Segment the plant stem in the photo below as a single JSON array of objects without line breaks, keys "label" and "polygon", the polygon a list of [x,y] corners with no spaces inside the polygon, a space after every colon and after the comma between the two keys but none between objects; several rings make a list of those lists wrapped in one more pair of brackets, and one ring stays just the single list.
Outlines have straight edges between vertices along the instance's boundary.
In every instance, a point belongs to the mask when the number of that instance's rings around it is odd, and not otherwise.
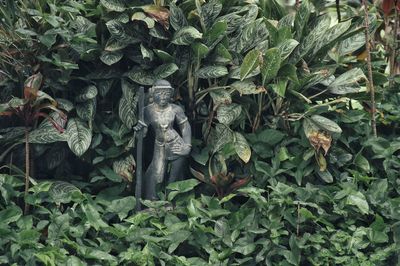
[{"label": "plant stem", "polygon": [[398,46],[397,44],[398,40],[397,40],[399,17],[399,13],[397,9],[397,1],[395,1],[395,9],[394,7],[395,13],[394,21],[393,34],[393,39],[394,41],[393,46],[390,50],[391,52],[389,60],[390,72],[390,76],[391,78],[389,82],[389,87],[392,87],[394,83],[394,76],[396,73],[396,66],[397,50]]},{"label": "plant stem", "polygon": [[29,187],[29,183],[30,163],[30,155],[29,136],[29,132],[28,128],[25,128],[25,194],[24,192],[25,197],[24,214],[27,215],[29,211],[29,206],[26,201],[28,194]]},{"label": "plant stem", "polygon": [[364,10],[365,27],[364,31],[365,33],[366,49],[367,55],[368,77],[368,84],[370,92],[371,100],[371,125],[374,137],[377,137],[376,121],[375,117],[376,111],[375,94],[375,90],[373,82],[372,70],[371,57],[371,53],[369,30],[368,4],[366,0],[363,0]]}]

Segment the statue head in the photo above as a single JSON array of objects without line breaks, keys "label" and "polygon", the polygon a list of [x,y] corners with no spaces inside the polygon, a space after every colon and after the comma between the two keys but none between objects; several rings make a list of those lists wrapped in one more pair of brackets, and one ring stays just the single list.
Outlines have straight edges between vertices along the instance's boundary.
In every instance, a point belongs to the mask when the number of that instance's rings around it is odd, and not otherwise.
[{"label": "statue head", "polygon": [[162,107],[168,105],[168,104],[171,100],[173,96],[174,90],[171,85],[167,80],[157,80],[150,89],[149,91],[150,95],[153,99],[154,102],[158,105]]}]

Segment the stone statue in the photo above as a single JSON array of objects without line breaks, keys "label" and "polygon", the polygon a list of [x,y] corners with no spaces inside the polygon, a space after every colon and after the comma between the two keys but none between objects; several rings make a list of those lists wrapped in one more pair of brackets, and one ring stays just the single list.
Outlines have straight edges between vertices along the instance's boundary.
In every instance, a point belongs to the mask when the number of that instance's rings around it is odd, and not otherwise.
[{"label": "stone statue", "polygon": [[[154,101],[143,108],[143,121],[139,120],[134,130],[143,130],[145,136],[149,126],[154,130],[155,136],[154,150],[152,160],[144,176],[145,188],[145,198],[152,200],[157,199],[156,186],[163,181],[169,168],[167,183],[170,183],[181,179],[184,172],[184,168],[186,163],[186,158],[189,154],[191,150],[191,128],[186,115],[181,107],[175,104],[171,103],[172,98],[174,94],[174,89],[168,81],[164,80],[157,80],[149,91],[149,95]],[[180,130],[181,135],[174,129],[174,125],[178,126]]]}]

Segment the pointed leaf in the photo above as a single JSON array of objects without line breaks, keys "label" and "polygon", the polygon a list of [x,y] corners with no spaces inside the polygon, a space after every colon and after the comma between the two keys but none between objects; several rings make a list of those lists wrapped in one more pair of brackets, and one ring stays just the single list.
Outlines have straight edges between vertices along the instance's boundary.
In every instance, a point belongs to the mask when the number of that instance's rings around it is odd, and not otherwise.
[{"label": "pointed leaf", "polygon": [[235,132],[234,135],[235,140],[234,143],[235,150],[239,157],[246,163],[248,163],[250,159],[251,155],[251,150],[249,145],[247,141],[244,137],[244,136],[237,132]]},{"label": "pointed leaf", "polygon": [[228,74],[228,71],[226,67],[224,66],[204,66],[203,68],[199,69],[198,73],[197,71],[197,76],[200,78],[206,79],[211,78],[215,78],[222,77]]},{"label": "pointed leaf", "polygon": [[262,83],[265,87],[269,81],[274,78],[275,78],[279,70],[281,62],[280,52],[278,48],[272,48],[268,50],[267,51],[264,57],[262,67],[261,65]]},{"label": "pointed leaf", "polygon": [[92,137],[92,133],[90,129],[88,127],[86,123],[81,120],[76,118],[73,118],[68,121],[67,129],[65,133],[66,134],[68,139],[67,138],[68,145],[73,153],[78,156],[82,155],[86,152],[90,145]]},{"label": "pointed leaf", "polygon": [[261,52],[255,49],[247,53],[240,68],[240,79],[243,81],[259,64],[259,59],[261,55]]},{"label": "pointed leaf", "polygon": [[195,28],[191,26],[185,26],[175,33],[173,38],[171,42],[177,45],[189,45],[196,39],[201,39],[202,37],[202,33],[201,33]]}]

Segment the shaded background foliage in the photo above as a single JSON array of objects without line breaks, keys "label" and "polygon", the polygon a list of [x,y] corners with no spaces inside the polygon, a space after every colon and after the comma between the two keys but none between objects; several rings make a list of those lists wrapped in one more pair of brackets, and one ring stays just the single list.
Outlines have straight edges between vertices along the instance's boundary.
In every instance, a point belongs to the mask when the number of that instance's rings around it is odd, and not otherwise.
[{"label": "shaded background foliage", "polygon": [[[25,80],[34,73],[41,73],[44,78],[40,89],[57,100],[57,107],[69,116],[62,134],[45,119],[29,125],[31,150],[30,174],[32,186],[24,200],[32,206],[30,214],[22,216],[23,187],[24,135],[26,126],[9,117],[1,118],[0,136],[2,171],[0,175],[1,262],[7,264],[86,265],[133,265],[216,265],[392,265],[398,263],[400,206],[398,173],[400,141],[398,134],[398,75],[396,71],[398,10],[379,2],[370,6],[368,31],[373,43],[372,65],[378,105],[377,118],[379,138],[372,137],[370,118],[371,106],[367,83],[365,58],[364,13],[358,1],[339,1],[340,23],[335,1],[305,1],[285,4],[275,0],[243,1],[220,0],[202,1],[145,1],[123,0],[79,1],[5,1],[0,2],[0,95],[2,103],[22,97]],[[175,102],[183,106],[193,126],[193,151],[191,155],[191,174],[199,180],[190,179],[172,184],[160,192],[161,201],[144,203],[149,209],[138,214],[133,211],[136,199],[132,196],[135,164],[133,154],[135,138],[132,128],[136,123],[136,90],[140,85],[149,86],[158,78],[167,78],[176,89]],[[48,112],[49,117],[61,123],[60,112]]]}]

